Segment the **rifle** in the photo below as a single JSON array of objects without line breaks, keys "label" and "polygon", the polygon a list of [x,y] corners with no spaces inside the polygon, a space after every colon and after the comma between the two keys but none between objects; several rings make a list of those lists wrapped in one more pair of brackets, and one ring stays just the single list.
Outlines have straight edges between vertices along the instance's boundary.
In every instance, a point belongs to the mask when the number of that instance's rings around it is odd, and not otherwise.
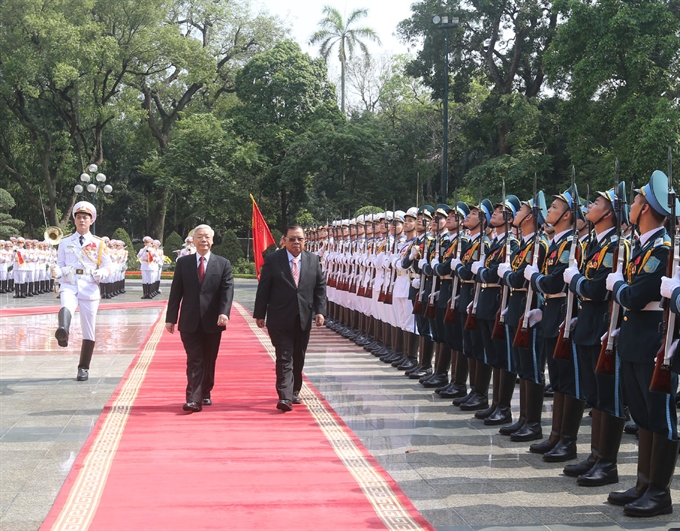
[{"label": "rifle", "polygon": [[[427,301],[427,306],[425,310],[424,316],[430,319],[434,319],[436,315],[436,293],[439,288],[439,283],[440,279],[433,274],[430,290]],[[439,221],[435,212],[434,220],[435,219],[437,226],[437,232],[435,242],[435,255],[439,261],[440,256],[441,237],[440,236]]]},{"label": "rifle", "polygon": [[[553,359],[562,359],[567,360],[571,359],[572,346],[570,337],[571,329],[571,321],[573,316],[575,295],[567,285],[566,308],[565,317],[563,322],[560,327],[558,338],[553,354]],[[578,213],[580,206],[580,202],[575,181],[575,166],[572,166],[572,204],[573,232],[568,264],[569,268],[576,266],[576,250],[579,243],[579,237],[577,225]]]},{"label": "rifle", "polygon": [[[457,304],[456,299],[459,286],[459,276],[452,271],[454,277],[453,279],[451,297],[448,303],[444,319],[445,323],[451,324],[455,323],[456,319],[457,309],[456,310]],[[458,218],[458,204],[455,197],[454,200],[454,207],[456,210],[456,214],[457,224],[455,246],[452,255],[453,258],[458,258],[460,247],[460,224],[461,222]]]},{"label": "rifle", "polygon": [[[481,283],[475,280],[475,291],[472,308],[468,314],[466,320],[464,327],[467,330],[477,330],[477,319],[476,314],[479,297],[481,290]],[[478,253],[478,258],[480,261],[485,262],[486,255],[485,238],[486,238],[485,215],[482,209],[482,205],[481,194],[480,195],[479,213],[480,225],[480,245]]]},{"label": "rifle", "polygon": [[[393,290],[394,284],[396,280],[396,268],[392,266],[391,259],[390,257],[389,274],[389,281],[386,293],[385,292],[384,303],[388,305],[393,304]],[[391,253],[390,254],[391,258],[396,253],[397,245],[397,241],[396,226],[397,222],[396,217],[396,204],[393,199],[393,219],[394,235]]]},{"label": "rifle", "polygon": [[[509,293],[509,289],[507,285],[504,284],[502,290],[501,304],[496,314],[494,325],[491,336],[494,340],[504,340],[506,336],[505,327],[505,317],[504,312],[507,306]],[[505,178],[503,178],[502,187],[502,209],[504,217],[505,227],[505,263],[510,265],[511,244],[510,239],[508,218],[508,214],[505,210],[506,194],[506,189]]]},{"label": "rifle", "polygon": [[[416,298],[414,302],[412,313],[414,315],[423,315],[423,300],[424,278],[424,274],[421,270],[420,277],[420,284]],[[426,250],[427,242],[427,228],[425,225],[425,231],[423,237],[423,241],[418,246],[418,252],[414,261],[418,259],[425,254]],[[424,221],[424,215],[421,219],[421,223],[425,222]]]},{"label": "rifle", "polygon": [[[387,228],[386,234],[385,251],[387,254],[389,242],[389,224],[387,218],[387,203],[385,203],[384,208],[385,216],[384,223],[386,230]],[[385,289],[385,280],[384,275],[380,287],[380,292],[378,298],[378,302],[385,303],[385,297],[386,293],[384,287]],[[377,266],[376,271],[377,273]]]},{"label": "rifle", "polygon": [[[653,392],[670,394],[672,390],[671,383],[671,364],[673,354],[671,350],[676,330],[676,314],[670,310],[670,300],[664,299],[664,327],[665,333],[663,343],[656,355],[655,367],[649,390]],[[674,241],[673,245],[669,252],[666,276],[673,279],[680,260],[680,238],[678,234],[676,204],[676,194],[672,185],[672,150],[669,146],[668,153],[668,197],[670,214],[669,219],[669,229]]]},{"label": "rifle", "polygon": [[[533,309],[535,297],[532,286],[529,280],[527,290],[527,294],[524,313],[521,322],[521,326],[519,326],[513,339],[513,346],[526,349],[530,347],[529,328],[529,312]],[[540,241],[539,212],[540,212],[539,201],[537,190],[537,176],[535,172],[533,187],[533,203],[532,214],[534,218],[534,231],[533,242],[531,251],[532,255],[531,259],[532,265],[536,266],[539,258],[538,246]]]},{"label": "rifle", "polygon": [[[596,367],[596,373],[615,375],[616,364],[615,341],[613,333],[619,326],[621,315],[620,305],[615,300],[613,293],[611,295],[609,312],[610,318],[610,324],[608,330],[603,339]],[[622,272],[624,270],[625,250],[625,245],[621,227],[624,213],[625,193],[621,194],[619,187],[619,165],[617,159],[615,163],[615,199],[616,203],[615,208],[617,220],[616,223],[616,233],[618,240],[618,245],[613,261],[612,272],[616,272],[620,268]]]}]

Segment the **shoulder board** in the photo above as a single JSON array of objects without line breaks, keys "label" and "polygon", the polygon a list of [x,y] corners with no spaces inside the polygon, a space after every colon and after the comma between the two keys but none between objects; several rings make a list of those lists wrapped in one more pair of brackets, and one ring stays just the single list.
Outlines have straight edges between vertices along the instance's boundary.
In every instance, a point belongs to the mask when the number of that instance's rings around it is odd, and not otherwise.
[{"label": "shoulder board", "polygon": [[433,241],[435,238],[429,234],[427,234],[426,239],[429,241]]},{"label": "shoulder board", "polygon": [[102,238],[95,235],[92,235],[93,238],[100,241],[104,241],[103,240]]},{"label": "shoulder board", "polygon": [[567,237],[565,241],[568,242],[572,242],[574,237],[572,236],[574,235],[571,235],[567,236]]},{"label": "shoulder board", "polygon": [[663,246],[670,247],[671,245],[671,241],[669,236],[665,235],[664,237],[657,238],[654,242],[653,247],[658,247]]}]

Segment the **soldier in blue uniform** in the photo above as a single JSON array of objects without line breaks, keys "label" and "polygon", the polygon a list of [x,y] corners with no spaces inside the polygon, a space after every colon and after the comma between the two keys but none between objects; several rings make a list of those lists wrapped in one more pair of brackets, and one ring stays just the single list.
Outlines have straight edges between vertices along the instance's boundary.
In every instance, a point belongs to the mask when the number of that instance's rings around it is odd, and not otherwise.
[{"label": "soldier in blue uniform", "polygon": [[630,221],[639,227],[640,237],[634,244],[625,270],[608,274],[606,286],[624,310],[618,341],[618,352],[626,397],[631,416],[639,428],[638,439],[637,481],[635,486],[623,492],[611,492],[608,499],[610,503],[624,506],[624,515],[649,517],[672,512],[670,486],[678,453],[676,400],[677,376],[673,374],[670,394],[649,392],[655,364],[655,357],[662,343],[661,324],[664,316],[660,306],[661,280],[665,273],[671,241],[664,227],[666,217],[671,214],[668,204],[668,178],[662,171],[654,171],[648,184],[638,191],[630,210]]},{"label": "soldier in blue uniform", "polygon": [[[563,469],[565,475],[578,478],[578,484],[582,486],[599,486],[618,482],[617,457],[625,422],[623,407],[623,395],[618,366],[614,375],[596,372],[602,338],[607,331],[609,323],[609,293],[606,288],[606,278],[611,272],[619,242],[616,230],[616,200],[626,200],[625,183],[620,183],[617,191],[613,189],[606,192],[598,192],[598,196],[588,209],[585,219],[594,226],[594,232],[585,249],[583,265],[580,270],[576,267],[568,267],[562,275],[570,290],[578,296],[579,302],[578,319],[573,334],[580,369],[579,376],[580,384],[586,403],[592,407],[591,453],[582,463],[567,466]],[[628,223],[628,219],[621,219],[621,223]]]},{"label": "soldier in blue uniform", "polygon": [[463,221],[469,213],[469,207],[464,203],[459,201],[449,213],[447,220],[447,227],[452,235],[452,243],[443,255],[440,263],[435,261],[431,263],[434,274],[440,277],[443,283],[447,280],[451,282],[450,293],[444,296],[447,300],[445,316],[450,308],[456,318],[452,323],[444,322],[445,339],[448,346],[451,350],[451,381],[449,385],[436,389],[435,392],[442,398],[459,398],[467,395],[467,382],[469,371],[467,358],[463,353],[463,320],[457,314],[457,299],[461,288],[460,279],[452,275],[451,264],[452,259],[462,256],[466,253],[470,246],[470,240],[463,231],[462,226]]},{"label": "soldier in blue uniform", "polygon": [[[484,261],[478,260],[472,264],[471,269],[481,286],[477,310],[477,320],[485,351],[485,365],[491,368],[493,375],[492,401],[489,408],[475,412],[475,417],[484,420],[485,425],[498,425],[512,422],[510,406],[517,376],[512,363],[510,349],[512,341],[507,338],[507,331],[503,330],[502,339],[493,339],[493,333],[497,314],[500,308],[502,287],[498,273],[499,265],[512,259],[519,247],[519,243],[510,230],[514,217],[522,205],[515,195],[507,195],[504,204],[496,204],[489,224],[497,232]],[[506,261],[506,252],[509,243],[510,253]],[[508,234],[504,233],[508,225]],[[485,371],[489,370],[486,366]]]},{"label": "soldier in blue uniform", "polygon": [[427,388],[436,388],[445,386],[449,384],[449,378],[448,374],[451,362],[451,351],[446,341],[446,335],[444,325],[444,316],[446,312],[446,307],[451,291],[451,279],[442,279],[433,273],[432,261],[436,265],[451,246],[452,242],[447,225],[448,214],[451,210],[447,204],[437,204],[433,221],[434,227],[435,241],[426,257],[420,260],[418,266],[423,272],[427,280],[426,285],[426,293],[430,294],[430,298],[427,302],[435,305],[435,317],[430,319],[430,325],[435,343],[435,366],[433,374],[421,380],[421,384]]},{"label": "soldier in blue uniform", "polygon": [[481,285],[472,270],[472,264],[483,256],[488,254],[490,243],[485,230],[491,221],[493,205],[488,199],[483,199],[479,206],[470,206],[470,212],[465,221],[465,226],[469,229],[471,243],[470,247],[461,258],[452,260],[451,267],[459,278],[462,284],[460,297],[458,305],[458,317],[464,325],[463,336],[464,355],[468,357],[470,376],[471,389],[467,396],[453,400],[453,404],[459,406],[462,411],[474,411],[488,408],[488,391],[491,378],[491,367],[485,363],[485,354],[483,341],[479,327],[472,329],[466,326],[469,312],[476,312],[474,306],[477,292],[481,290]]},{"label": "soldier in blue uniform", "polygon": [[[569,257],[573,239],[579,236],[573,232],[574,220],[573,201],[579,201],[575,189],[571,188],[563,193],[555,196],[547,215],[546,222],[554,227],[555,232],[549,247],[547,259],[541,271],[535,265],[526,265],[524,272],[524,277],[532,283],[532,288],[545,299],[541,309],[544,341],[544,349],[552,386],[554,391],[552,427],[549,439],[530,445],[530,451],[542,454],[545,461],[552,462],[559,462],[577,458],[576,440],[585,405],[576,376],[578,369],[578,358],[572,355],[569,359],[555,359],[553,355],[558,340],[560,325],[565,319],[565,308],[566,286],[562,274],[569,264]],[[577,245],[577,262],[580,258],[580,246]]]},{"label": "soldier in blue uniform", "polygon": [[[423,205],[418,214],[420,227],[416,231],[423,231],[418,237],[417,244],[413,246],[410,254],[401,262],[404,269],[412,268],[417,276],[414,287],[417,291],[414,300],[414,306],[425,291],[422,279],[422,272],[418,266],[418,261],[429,252],[430,245],[434,243],[434,239],[428,231],[429,226],[434,214],[435,209],[430,205]],[[412,379],[419,379],[432,373],[432,359],[434,351],[434,339],[430,321],[421,313],[414,314],[419,337],[419,360],[417,366],[405,371],[406,376]],[[426,305],[426,300],[423,306],[423,312]]]},{"label": "soldier in blue uniform", "polygon": [[[522,236],[519,248],[510,264],[503,263],[498,266],[498,274],[510,289],[506,318],[509,339],[513,341],[525,318],[528,293],[528,282],[524,277],[524,268],[535,261],[539,270],[543,265],[547,256],[548,242],[543,233],[535,234],[536,227],[543,227],[547,211],[542,191],[537,194],[538,207],[534,208],[534,200],[524,201],[513,222],[514,226],[520,230]],[[514,366],[519,376],[520,417],[515,423],[500,428],[499,433],[503,435],[509,435],[513,441],[520,442],[542,439],[541,419],[545,384],[545,357],[543,347],[542,327],[540,321],[534,325],[527,323],[527,328],[529,339],[529,348],[513,347]]]}]

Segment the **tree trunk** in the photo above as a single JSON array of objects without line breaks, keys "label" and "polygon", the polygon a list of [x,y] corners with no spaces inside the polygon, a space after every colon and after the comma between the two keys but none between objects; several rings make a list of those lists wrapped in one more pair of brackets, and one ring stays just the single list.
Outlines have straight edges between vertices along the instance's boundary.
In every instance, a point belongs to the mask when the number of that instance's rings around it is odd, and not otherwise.
[{"label": "tree trunk", "polygon": [[164,236],[164,229],[169,197],[168,190],[164,188],[154,191],[148,199],[149,221],[148,228],[150,236],[163,242]]},{"label": "tree trunk", "polygon": [[288,225],[287,206],[288,208],[287,194],[283,189],[281,192],[281,230],[283,233]]}]

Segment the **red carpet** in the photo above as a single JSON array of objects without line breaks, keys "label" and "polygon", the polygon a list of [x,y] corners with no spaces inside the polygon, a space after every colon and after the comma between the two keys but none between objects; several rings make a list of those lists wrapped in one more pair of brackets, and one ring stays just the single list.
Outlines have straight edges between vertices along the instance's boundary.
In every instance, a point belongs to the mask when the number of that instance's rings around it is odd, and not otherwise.
[{"label": "red carpet", "polygon": [[[51,313],[58,314],[60,307],[59,305],[46,306],[19,308],[0,309],[0,317],[6,317],[25,316],[47,314]],[[110,303],[102,301],[99,306],[99,310],[113,310],[130,309],[165,306],[166,300],[136,302],[128,302]]]},{"label": "red carpet", "polygon": [[252,530],[345,531],[369,529],[432,529],[385,471],[378,464],[307,381],[302,393],[305,404],[294,406],[294,411],[284,414],[275,409],[276,402],[274,364],[250,318],[235,308],[218,357],[214,405],[194,414],[183,414],[185,356],[178,336],[162,332],[162,322],[157,323],[85,445],[41,530],[152,531]]}]

